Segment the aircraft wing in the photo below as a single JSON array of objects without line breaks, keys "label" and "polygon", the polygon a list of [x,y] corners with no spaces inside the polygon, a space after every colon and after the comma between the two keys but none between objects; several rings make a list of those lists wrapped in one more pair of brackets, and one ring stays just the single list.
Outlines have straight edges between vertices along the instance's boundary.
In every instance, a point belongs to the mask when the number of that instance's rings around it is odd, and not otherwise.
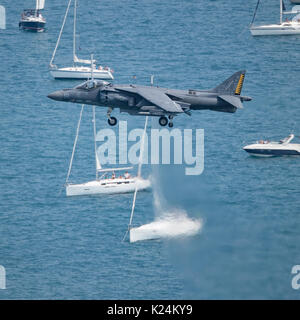
[{"label": "aircraft wing", "polygon": [[167,112],[174,113],[182,113],[184,112],[180,105],[175,102],[166,95],[165,93],[158,89],[153,87],[136,87],[126,88],[122,87],[124,88],[116,88],[119,90],[132,93],[136,93],[137,94],[154,105],[162,109]]}]

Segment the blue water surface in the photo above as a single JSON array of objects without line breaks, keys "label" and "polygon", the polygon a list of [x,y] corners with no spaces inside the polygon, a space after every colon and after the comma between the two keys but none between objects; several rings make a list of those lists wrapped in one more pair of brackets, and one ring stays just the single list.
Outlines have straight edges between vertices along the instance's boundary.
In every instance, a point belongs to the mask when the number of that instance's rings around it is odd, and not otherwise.
[{"label": "blue water surface", "polygon": [[[107,65],[115,70],[115,82],[148,84],[150,75],[154,73],[156,85],[186,89],[193,88],[206,89],[214,87],[238,70],[247,69],[243,93],[254,98],[234,114],[205,111],[177,117],[174,122],[177,128],[205,128],[205,170],[201,176],[184,176],[184,166],[144,166],[145,177],[155,169],[161,193],[170,207],[184,209],[191,218],[203,219],[202,231],[194,238],[130,243],[121,241],[126,230],[131,207],[132,195],[120,195],[67,198],[60,191],[64,183],[71,153],[80,106],[49,100],[47,94],[58,89],[73,86],[79,82],[52,80],[48,67],[68,1],[46,1],[47,32],[37,34],[18,31],[19,15],[25,7],[24,1],[3,0],[7,15],[7,30],[0,30],[0,96],[1,106],[0,173],[1,181],[0,204],[0,264],[7,269],[7,290],[0,290],[0,299],[280,299],[300,299],[300,292],[291,288],[291,267],[300,263],[300,162],[298,158],[254,159],[241,150],[244,144],[263,138],[277,140],[293,132],[300,136],[299,119],[300,88],[299,84],[300,36],[253,38],[248,29],[256,1],[200,0],[142,0],[78,1],[78,55],[87,59],[92,52],[102,65]],[[85,181],[94,178],[94,168],[91,109],[84,112],[71,181]],[[138,193],[135,221],[138,225],[153,221],[155,213],[152,192]],[[70,14],[55,61],[59,66],[64,66],[72,60],[72,14]],[[278,22],[280,5],[276,1],[266,0],[259,9],[256,22]],[[128,120],[128,129],[143,128],[144,118],[116,114],[120,120]],[[97,128],[107,128],[106,109],[97,107]],[[35,2],[26,1],[26,8]]]}]

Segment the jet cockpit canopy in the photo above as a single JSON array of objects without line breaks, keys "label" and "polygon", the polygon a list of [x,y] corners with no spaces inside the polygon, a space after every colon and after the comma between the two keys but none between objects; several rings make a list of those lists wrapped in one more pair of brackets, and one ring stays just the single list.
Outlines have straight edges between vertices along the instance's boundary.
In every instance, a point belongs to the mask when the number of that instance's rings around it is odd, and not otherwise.
[{"label": "jet cockpit canopy", "polygon": [[106,86],[110,84],[109,82],[101,80],[88,80],[74,87],[76,88],[73,89],[81,89],[90,90],[94,88]]}]

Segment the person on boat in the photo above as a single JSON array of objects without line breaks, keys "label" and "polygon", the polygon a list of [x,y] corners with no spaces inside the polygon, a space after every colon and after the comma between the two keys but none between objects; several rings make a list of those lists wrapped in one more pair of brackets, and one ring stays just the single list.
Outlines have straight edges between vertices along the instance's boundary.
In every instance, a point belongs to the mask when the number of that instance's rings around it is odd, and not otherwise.
[{"label": "person on boat", "polygon": [[124,175],[125,180],[126,179],[129,179],[130,178],[130,174],[126,171]]},{"label": "person on boat", "polygon": [[115,179],[116,177],[115,172],[113,172],[112,175],[112,179]]}]

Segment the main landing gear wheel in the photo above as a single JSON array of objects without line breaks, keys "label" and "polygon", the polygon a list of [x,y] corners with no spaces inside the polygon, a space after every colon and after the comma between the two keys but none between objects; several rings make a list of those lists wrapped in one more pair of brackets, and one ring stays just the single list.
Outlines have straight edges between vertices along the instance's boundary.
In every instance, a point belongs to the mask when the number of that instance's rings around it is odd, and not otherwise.
[{"label": "main landing gear wheel", "polygon": [[117,123],[117,119],[115,117],[112,117],[108,118],[108,124],[111,126],[115,126]]},{"label": "main landing gear wheel", "polygon": [[169,117],[169,121],[168,125],[171,129],[173,126],[173,116],[171,115],[169,115],[168,119]]},{"label": "main landing gear wheel", "polygon": [[168,119],[164,116],[163,116],[159,118],[159,124],[162,126],[166,126],[168,123]]}]

